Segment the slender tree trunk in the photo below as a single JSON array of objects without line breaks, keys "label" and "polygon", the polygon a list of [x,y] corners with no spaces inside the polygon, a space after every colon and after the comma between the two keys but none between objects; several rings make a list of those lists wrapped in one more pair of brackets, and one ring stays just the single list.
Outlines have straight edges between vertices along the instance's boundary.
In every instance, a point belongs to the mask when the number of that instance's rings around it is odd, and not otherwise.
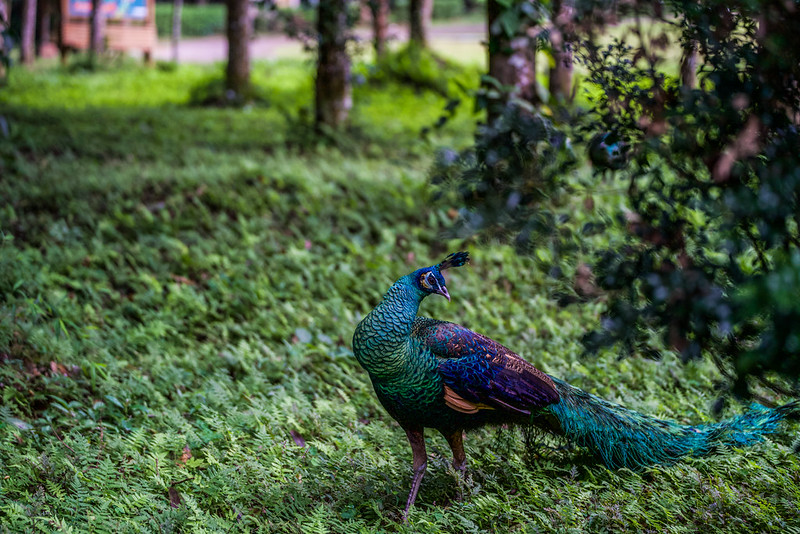
[{"label": "slender tree trunk", "polygon": [[464,11],[467,13],[471,13],[472,12],[476,9],[477,5],[477,4],[476,0],[463,0]]},{"label": "slender tree trunk", "polygon": [[37,0],[23,0],[22,13],[21,37],[20,46],[21,62],[27,65],[31,65],[35,58],[36,13],[37,5]]},{"label": "slender tree trunk", "polygon": [[379,58],[385,54],[388,29],[389,5],[388,0],[368,0],[368,4],[371,16],[373,32],[373,39],[376,56]]},{"label": "slender tree trunk", "polygon": [[692,89],[697,86],[696,75],[698,51],[698,42],[693,40],[685,44],[683,48],[683,52],[680,63],[680,77],[683,88]]},{"label": "slender tree trunk", "polygon": [[91,0],[92,8],[90,19],[89,60],[91,65],[94,66],[98,55],[103,52],[104,40],[104,33],[105,19],[101,12],[102,0]]},{"label": "slender tree trunk", "polygon": [[431,19],[432,18],[433,0],[409,0],[409,39],[411,43],[416,45],[421,48],[427,47],[427,37]]},{"label": "slender tree trunk", "polygon": [[227,0],[227,20],[228,58],[226,73],[226,88],[240,98],[248,92],[250,81],[250,59],[249,55],[250,23],[248,12],[248,0]]},{"label": "slender tree trunk", "polygon": [[10,25],[11,5],[11,0],[0,0],[0,86],[5,84],[7,77],[7,66],[10,53],[10,49],[6,48],[6,40],[3,38]]},{"label": "slender tree trunk", "polygon": [[[497,0],[487,0],[488,52],[489,76],[495,79],[510,95],[536,105],[539,101],[535,75],[535,48],[526,35],[520,35],[509,38],[504,32],[501,26],[495,23],[505,10]],[[502,105],[490,104],[487,117],[490,123],[502,112]]]},{"label": "slender tree trunk", "polygon": [[172,20],[171,37],[172,61],[176,63],[179,61],[179,44],[181,36],[181,24],[183,0],[173,0]]},{"label": "slender tree trunk", "polygon": [[332,128],[339,128],[346,122],[352,105],[350,78],[350,59],[346,52],[347,34],[347,8],[348,0],[323,0],[318,3],[317,27],[319,39],[317,74],[315,82],[315,102],[316,106],[315,123],[318,128],[323,125]]},{"label": "slender tree trunk", "polygon": [[37,15],[38,37],[36,49],[36,53],[37,57],[41,56],[43,47],[51,42],[51,24],[53,7],[50,0],[40,0],[37,10]]},{"label": "slender tree trunk", "polygon": [[550,95],[558,102],[565,103],[572,100],[573,55],[567,41],[567,36],[570,32],[571,21],[574,9],[571,0],[552,0],[553,20],[554,24],[550,36],[554,62],[553,66],[550,71],[549,84]]}]

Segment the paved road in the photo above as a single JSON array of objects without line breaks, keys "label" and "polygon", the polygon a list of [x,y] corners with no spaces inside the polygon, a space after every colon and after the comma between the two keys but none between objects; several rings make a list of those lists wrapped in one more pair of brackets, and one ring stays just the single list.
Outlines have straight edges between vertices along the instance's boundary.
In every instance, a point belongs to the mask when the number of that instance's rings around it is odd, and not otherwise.
[{"label": "paved road", "polygon": [[[430,32],[431,47],[444,54],[458,59],[482,57],[481,43],[485,38],[485,26],[481,24],[463,24],[451,25],[432,25]],[[212,63],[226,60],[227,52],[227,42],[224,36],[216,35],[207,37],[185,39],[180,42],[178,52],[179,61],[185,63]],[[289,38],[281,34],[270,34],[256,36],[251,42],[251,59],[273,59],[285,57],[302,57],[305,53],[300,42]],[[169,40],[160,40],[154,54],[156,60],[171,60],[173,55]],[[389,31],[390,39],[401,42],[407,40],[408,32],[406,26],[391,25]],[[368,43],[370,39],[370,31],[365,28],[356,28],[356,34],[359,39]]]}]

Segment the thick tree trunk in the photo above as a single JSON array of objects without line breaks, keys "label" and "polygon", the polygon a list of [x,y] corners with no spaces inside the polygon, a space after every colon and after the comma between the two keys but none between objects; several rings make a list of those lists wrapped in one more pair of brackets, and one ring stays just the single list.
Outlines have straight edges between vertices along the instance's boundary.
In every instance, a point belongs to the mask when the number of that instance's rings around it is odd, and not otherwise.
[{"label": "thick tree trunk", "polygon": [[173,0],[173,2],[171,36],[172,61],[176,63],[179,61],[179,44],[181,36],[181,24],[183,0]]},{"label": "thick tree trunk", "polygon": [[566,37],[570,32],[571,21],[574,9],[571,0],[553,0],[552,4],[553,16],[553,28],[550,35],[554,64],[550,71],[549,86],[551,97],[561,104],[572,100],[573,56]]},{"label": "thick tree trunk", "polygon": [[101,12],[102,0],[91,0],[92,10],[90,17],[90,29],[89,58],[90,64],[94,65],[99,54],[102,53],[104,44],[104,33],[105,19]]},{"label": "thick tree trunk", "polygon": [[319,39],[317,73],[315,84],[315,101],[316,107],[315,124],[318,128],[323,125],[332,128],[341,127],[347,120],[352,104],[350,77],[350,59],[346,52],[347,34],[347,8],[348,0],[325,0],[319,2],[317,25]]},{"label": "thick tree trunk", "polygon": [[237,97],[241,97],[248,92],[250,81],[250,59],[249,55],[250,25],[248,13],[248,0],[227,0],[227,20],[228,58],[226,73],[226,88],[235,93]]},{"label": "thick tree trunk", "polygon": [[[526,35],[515,36],[510,38],[504,33],[502,27],[496,22],[503,12],[503,6],[496,0],[488,0],[487,5],[488,43],[488,52],[489,76],[493,78],[508,91],[509,95],[537,105],[539,99],[536,85],[535,54],[535,48]],[[491,123],[503,110],[500,106],[490,104],[488,111],[488,119]]]},{"label": "thick tree trunk", "polygon": [[373,31],[373,40],[376,56],[380,58],[386,51],[386,45],[388,29],[389,8],[389,4],[388,0],[368,0],[368,4],[370,12]]},{"label": "thick tree trunk", "polygon": [[22,64],[31,65],[35,58],[36,13],[37,5],[37,0],[24,0],[22,7],[22,18],[20,48],[20,57]]},{"label": "thick tree trunk", "polygon": [[433,0],[409,0],[409,39],[411,43],[422,48],[427,47],[427,37],[431,19],[432,18]]}]

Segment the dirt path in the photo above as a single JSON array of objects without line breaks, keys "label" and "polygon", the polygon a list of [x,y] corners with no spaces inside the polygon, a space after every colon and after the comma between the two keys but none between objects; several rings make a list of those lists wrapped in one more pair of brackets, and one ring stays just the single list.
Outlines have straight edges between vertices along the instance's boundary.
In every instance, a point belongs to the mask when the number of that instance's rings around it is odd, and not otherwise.
[{"label": "dirt path", "polygon": [[[485,39],[485,24],[438,24],[431,27],[430,36],[432,48],[446,55],[459,59],[481,55],[481,41]],[[227,54],[227,42],[224,36],[216,35],[207,37],[185,39],[180,42],[178,52],[179,61],[183,63],[209,63],[225,61]],[[285,57],[302,57],[305,53],[300,42],[289,38],[281,34],[258,35],[251,41],[251,60],[274,59]],[[171,43],[167,40],[159,40],[154,56],[158,60],[171,60],[172,56]],[[408,30],[406,26],[390,25],[389,39],[402,42],[408,39]],[[370,31],[366,28],[356,28],[356,34],[361,41],[368,43],[370,39]]]}]

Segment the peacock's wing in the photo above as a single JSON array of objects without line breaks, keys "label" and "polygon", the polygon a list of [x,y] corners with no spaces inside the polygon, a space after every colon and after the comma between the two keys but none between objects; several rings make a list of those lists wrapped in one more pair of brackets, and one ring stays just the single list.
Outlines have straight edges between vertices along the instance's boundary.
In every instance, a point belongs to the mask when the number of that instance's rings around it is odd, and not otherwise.
[{"label": "peacock's wing", "polygon": [[551,378],[504,346],[484,336],[457,324],[418,317],[412,330],[412,336],[421,341],[439,359],[439,371],[445,385],[444,391],[445,401],[451,408],[466,413],[474,413],[481,409],[496,409],[528,415],[537,409],[558,401],[559,395]]}]

